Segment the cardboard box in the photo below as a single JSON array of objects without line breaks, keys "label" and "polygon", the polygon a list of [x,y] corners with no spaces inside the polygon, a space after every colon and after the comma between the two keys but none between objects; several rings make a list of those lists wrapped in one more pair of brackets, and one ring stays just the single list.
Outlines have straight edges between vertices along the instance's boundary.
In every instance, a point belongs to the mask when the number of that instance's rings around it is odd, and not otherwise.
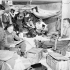
[{"label": "cardboard box", "polygon": [[69,58],[68,60],[68,58],[63,56],[60,54],[52,52],[53,53],[49,53],[47,57],[47,60],[46,61],[48,65],[53,69],[51,70],[69,70],[68,63]]},{"label": "cardboard box", "polygon": [[30,49],[27,53],[27,58],[31,58],[33,63],[34,61],[36,63],[40,61],[42,57],[42,55],[43,49],[41,48],[34,48]]}]

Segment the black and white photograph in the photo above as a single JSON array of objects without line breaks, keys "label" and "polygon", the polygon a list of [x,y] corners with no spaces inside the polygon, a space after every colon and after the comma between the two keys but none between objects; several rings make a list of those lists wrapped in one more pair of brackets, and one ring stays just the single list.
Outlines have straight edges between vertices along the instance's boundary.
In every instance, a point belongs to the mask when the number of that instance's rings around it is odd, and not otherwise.
[{"label": "black and white photograph", "polygon": [[70,70],[70,0],[0,0],[0,70]]}]

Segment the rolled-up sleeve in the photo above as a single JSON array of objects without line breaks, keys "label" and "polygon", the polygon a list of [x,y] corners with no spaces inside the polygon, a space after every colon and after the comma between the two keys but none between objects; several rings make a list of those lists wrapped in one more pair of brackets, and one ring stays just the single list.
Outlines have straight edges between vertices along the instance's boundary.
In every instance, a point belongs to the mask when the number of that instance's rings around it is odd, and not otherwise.
[{"label": "rolled-up sleeve", "polygon": [[13,32],[14,38],[19,41],[22,39],[18,38],[20,37],[16,35],[16,32]]}]

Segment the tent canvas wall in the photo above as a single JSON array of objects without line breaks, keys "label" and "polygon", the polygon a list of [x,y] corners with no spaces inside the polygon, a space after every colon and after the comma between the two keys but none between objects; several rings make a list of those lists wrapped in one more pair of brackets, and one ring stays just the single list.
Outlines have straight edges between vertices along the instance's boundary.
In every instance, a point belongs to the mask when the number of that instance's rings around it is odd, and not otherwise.
[{"label": "tent canvas wall", "polygon": [[[47,10],[53,10],[51,11],[56,10],[60,10],[61,12],[62,6],[62,0],[12,0],[15,7],[19,6],[17,7],[22,8],[26,5],[27,7],[27,5],[31,7],[33,7],[37,6],[42,9]],[[55,31],[56,31],[56,27],[57,19],[52,17],[52,18],[47,19],[49,20],[46,19],[45,23],[48,24],[49,24],[49,29],[53,31],[50,32]],[[55,26],[52,26],[53,24]],[[31,2],[31,3],[30,4],[30,2]],[[52,27],[52,30],[51,28]]]},{"label": "tent canvas wall", "polygon": [[[19,6],[19,8],[23,8],[24,7],[24,5],[31,4],[30,6],[34,7],[33,6],[38,6],[40,8],[45,10],[52,10],[53,11],[53,10],[60,10],[61,11],[62,10],[62,0],[21,0],[19,1],[19,0],[13,0],[13,3],[16,6],[18,5]],[[57,18],[54,18],[53,17],[48,19],[48,20],[47,19],[45,21],[46,24],[49,24],[49,27],[48,28],[49,28],[49,32],[55,32],[56,31]],[[30,3],[31,2],[31,3]],[[60,25],[60,24],[59,25]],[[60,27],[61,27],[61,26]]]},{"label": "tent canvas wall", "polygon": [[61,36],[63,33],[63,29],[64,31],[63,24],[63,19],[66,18],[70,18],[70,0],[62,0],[62,18],[61,31]]}]

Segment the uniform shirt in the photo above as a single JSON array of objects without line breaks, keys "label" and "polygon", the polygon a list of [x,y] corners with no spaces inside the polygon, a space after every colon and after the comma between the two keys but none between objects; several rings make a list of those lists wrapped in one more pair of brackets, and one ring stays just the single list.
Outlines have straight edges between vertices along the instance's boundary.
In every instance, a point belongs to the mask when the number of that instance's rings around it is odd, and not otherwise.
[{"label": "uniform shirt", "polygon": [[70,37],[70,25],[68,28],[64,29],[63,34],[64,35],[67,37]]},{"label": "uniform shirt", "polygon": [[4,43],[5,37],[5,32],[3,28],[1,26],[0,29],[0,49],[2,49],[3,50],[5,45],[5,41]]},{"label": "uniform shirt", "polygon": [[2,41],[3,40],[5,36],[5,32],[3,28],[0,27],[0,41]]},{"label": "uniform shirt", "polygon": [[35,27],[32,21],[29,21],[28,26],[32,28],[36,28]]},{"label": "uniform shirt", "polygon": [[[36,29],[38,30],[35,30],[39,33],[41,33],[41,29],[43,31],[47,31],[48,29],[47,28],[47,24],[45,24],[42,20],[41,22],[37,22],[36,25]],[[46,25],[45,26],[43,29],[42,25]]]},{"label": "uniform shirt", "polygon": [[5,43],[8,44],[14,43],[15,40],[14,39],[18,40],[19,42],[20,39],[13,30],[12,34],[11,32],[10,34],[7,30],[6,32],[6,36]]},{"label": "uniform shirt", "polygon": [[36,24],[36,28],[38,29],[42,29],[42,27],[40,23],[38,21]]},{"label": "uniform shirt", "polygon": [[37,22],[36,24],[36,28],[39,29],[43,29],[42,26],[43,25],[45,25],[44,30],[47,28],[47,24],[45,24],[42,20],[41,22]]}]

